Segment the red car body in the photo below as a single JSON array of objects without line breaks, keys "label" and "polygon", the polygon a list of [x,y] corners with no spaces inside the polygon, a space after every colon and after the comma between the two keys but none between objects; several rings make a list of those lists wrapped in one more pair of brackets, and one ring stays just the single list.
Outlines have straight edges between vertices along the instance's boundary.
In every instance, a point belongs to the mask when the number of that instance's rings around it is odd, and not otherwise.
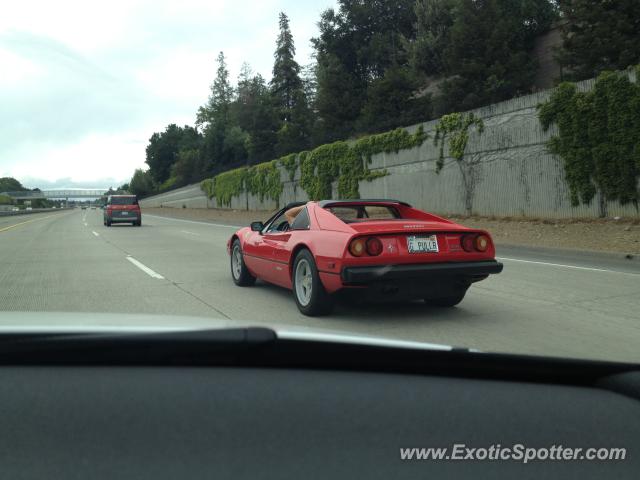
[{"label": "red car body", "polygon": [[142,220],[140,207],[136,195],[110,195],[107,199],[103,215],[103,224],[109,227],[114,223],[130,223],[134,226],[141,226]]},{"label": "red car body", "polygon": [[[495,261],[495,248],[487,231],[468,228],[432,214],[414,208],[403,202],[391,200],[330,200],[306,203],[307,225],[302,228],[295,228],[298,217],[290,229],[285,224],[285,231],[269,231],[269,221],[274,222],[289,205],[275,215],[257,231],[259,224],[243,228],[234,233],[226,245],[230,255],[235,241],[239,243],[245,268],[251,276],[285,288],[294,289],[294,263],[301,250],[308,250],[312,256],[322,288],[329,295],[342,291],[366,290],[377,298],[445,298],[450,291],[464,289],[462,296],[470,284],[502,270],[502,264]],[[362,218],[346,221],[333,214],[332,209],[381,207],[388,209],[398,217],[385,219]],[[409,253],[409,237],[429,240],[433,246],[433,235],[437,241],[437,252]],[[362,255],[356,255],[350,245],[357,239],[363,240],[367,246]],[[368,242],[371,237],[379,240],[372,240],[374,255],[368,254]],[[474,248],[474,243],[481,237],[483,251]],[[456,290],[448,288],[457,284]]]}]

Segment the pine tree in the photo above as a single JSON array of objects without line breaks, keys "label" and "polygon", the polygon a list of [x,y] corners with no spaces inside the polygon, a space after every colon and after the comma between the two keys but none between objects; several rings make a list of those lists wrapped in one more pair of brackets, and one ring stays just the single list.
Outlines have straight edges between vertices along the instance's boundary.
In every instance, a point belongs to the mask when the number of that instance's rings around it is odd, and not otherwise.
[{"label": "pine tree", "polygon": [[207,104],[199,109],[197,119],[197,124],[216,123],[222,126],[227,124],[228,119],[229,107],[233,99],[234,90],[229,81],[229,74],[226,63],[224,54],[221,50],[217,58],[217,70],[216,77],[211,87],[211,92]]},{"label": "pine tree", "polygon": [[205,171],[210,174],[216,171],[220,165],[232,164],[245,155],[242,143],[242,132],[235,130],[230,120],[230,110],[234,95],[234,90],[229,80],[229,75],[223,51],[221,51],[216,59],[218,65],[215,79],[211,87],[211,92],[207,104],[199,109],[196,124],[204,127],[204,133],[203,152],[206,163]]},{"label": "pine tree", "polygon": [[305,94],[303,82],[300,77],[300,67],[295,58],[295,47],[289,24],[289,19],[282,11],[279,16],[279,33],[276,44],[275,59],[273,69],[273,75],[270,85],[273,100],[279,119],[277,154],[281,155],[292,152],[304,150],[308,145],[310,114]]},{"label": "pine tree", "polygon": [[232,106],[232,117],[239,127],[248,134],[246,145],[249,163],[254,163],[275,158],[276,132],[278,128],[278,120],[270,93],[263,77],[259,74],[254,75],[249,65],[244,64],[238,78],[237,97]]}]

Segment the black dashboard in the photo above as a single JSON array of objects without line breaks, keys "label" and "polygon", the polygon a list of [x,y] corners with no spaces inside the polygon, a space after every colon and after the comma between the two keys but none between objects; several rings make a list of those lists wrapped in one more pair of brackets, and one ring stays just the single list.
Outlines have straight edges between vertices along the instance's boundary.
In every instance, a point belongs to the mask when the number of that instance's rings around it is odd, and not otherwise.
[{"label": "black dashboard", "polygon": [[[0,466],[2,478],[137,479],[270,478],[380,478],[637,478],[640,466],[640,372],[628,367],[595,364],[587,371],[588,362],[542,360],[510,357],[473,355],[465,352],[413,352],[375,347],[275,341],[231,355],[230,346],[206,356],[207,348],[194,348],[195,357],[185,356],[186,347],[160,353],[152,344],[142,351],[140,342],[131,343],[120,358],[110,341],[94,344],[91,348],[52,350],[26,358],[11,352],[0,355]],[[515,461],[401,460],[400,448],[452,447],[455,443],[475,447],[522,445],[529,447],[625,447],[625,460],[599,461]],[[135,349],[139,353],[137,363],[128,358]]]}]

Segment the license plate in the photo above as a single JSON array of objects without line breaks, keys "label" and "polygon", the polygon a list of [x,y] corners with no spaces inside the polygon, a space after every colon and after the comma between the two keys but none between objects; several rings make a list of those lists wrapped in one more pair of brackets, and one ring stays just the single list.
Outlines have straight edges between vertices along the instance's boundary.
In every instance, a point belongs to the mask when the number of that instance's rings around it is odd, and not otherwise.
[{"label": "license plate", "polygon": [[126,216],[130,213],[126,211],[124,211],[120,213],[122,214],[120,215]]},{"label": "license plate", "polygon": [[424,253],[439,252],[438,247],[437,238],[435,234],[430,236],[407,236],[407,245],[409,253]]}]

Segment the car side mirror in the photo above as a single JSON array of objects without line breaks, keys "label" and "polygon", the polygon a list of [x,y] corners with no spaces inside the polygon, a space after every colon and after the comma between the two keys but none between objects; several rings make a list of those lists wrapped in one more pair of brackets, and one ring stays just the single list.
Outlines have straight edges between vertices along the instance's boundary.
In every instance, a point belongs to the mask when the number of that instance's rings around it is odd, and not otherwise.
[{"label": "car side mirror", "polygon": [[254,231],[261,232],[264,227],[263,223],[259,221],[254,221],[256,222],[251,222],[250,226],[252,231]]}]

